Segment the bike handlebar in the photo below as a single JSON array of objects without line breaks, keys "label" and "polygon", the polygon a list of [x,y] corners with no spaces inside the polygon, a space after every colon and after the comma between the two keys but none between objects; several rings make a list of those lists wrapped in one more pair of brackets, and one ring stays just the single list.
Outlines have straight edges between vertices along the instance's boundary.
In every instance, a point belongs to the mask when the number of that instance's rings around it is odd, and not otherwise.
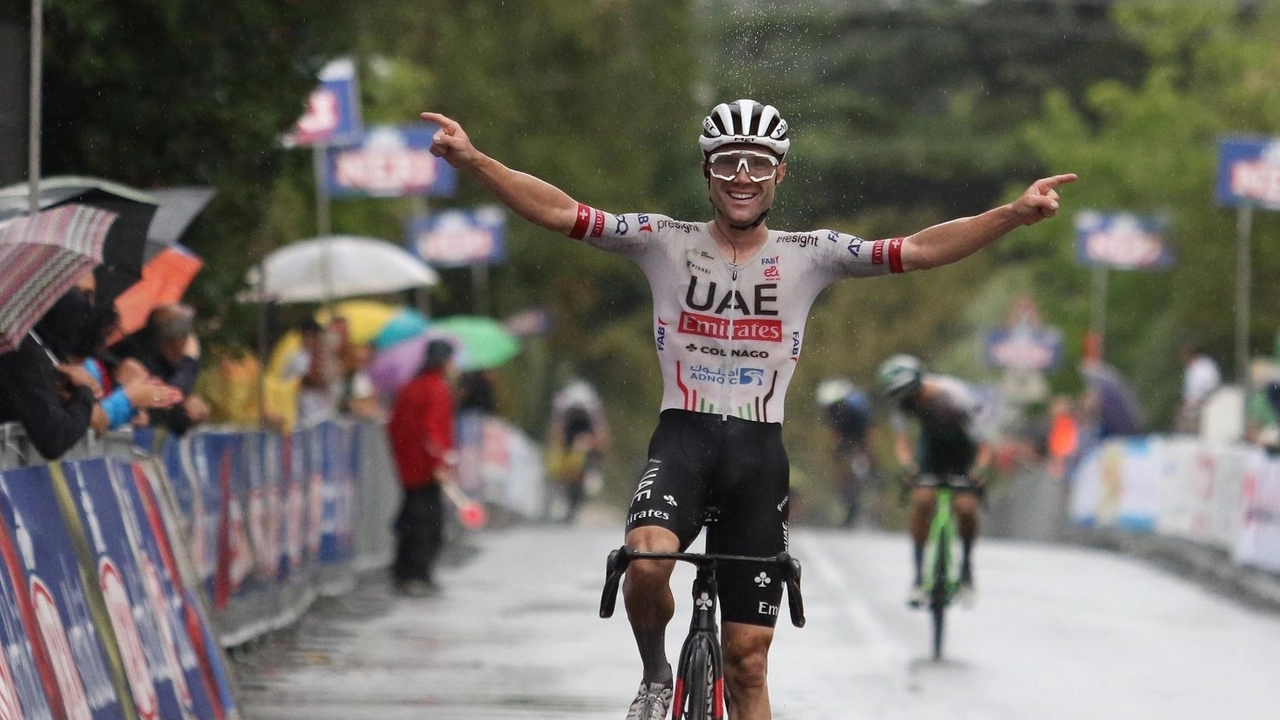
[{"label": "bike handlebar", "polygon": [[632,560],[671,560],[687,562],[699,567],[711,566],[719,562],[739,562],[777,566],[786,587],[791,621],[796,628],[803,628],[806,622],[800,584],[801,568],[800,562],[785,552],[769,557],[758,557],[734,555],[648,552],[637,551],[625,545],[609,554],[606,567],[606,579],[602,595],[599,612],[600,618],[610,618],[614,612],[618,587],[622,577]]}]

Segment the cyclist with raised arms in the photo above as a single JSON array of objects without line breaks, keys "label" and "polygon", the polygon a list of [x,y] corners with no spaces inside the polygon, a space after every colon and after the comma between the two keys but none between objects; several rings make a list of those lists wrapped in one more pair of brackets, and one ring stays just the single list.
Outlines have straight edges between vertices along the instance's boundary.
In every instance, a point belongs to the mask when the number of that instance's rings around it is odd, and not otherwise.
[{"label": "cyclist with raised arms", "polygon": [[[979,492],[991,461],[991,452],[980,431],[979,420],[984,404],[968,385],[954,377],[924,372],[919,359],[909,355],[896,355],[883,362],[877,374],[881,391],[893,404],[891,420],[895,434],[895,459],[913,478],[909,527],[913,543],[914,577],[908,600],[911,607],[921,607],[925,601],[922,570],[924,550],[934,512],[937,491],[934,486],[939,478],[949,478],[953,485],[969,487],[954,494],[952,505],[957,517],[962,549],[960,588],[956,596],[964,605],[971,605],[975,599],[971,556],[979,525]],[[913,453],[908,433],[909,418],[917,419],[919,426],[918,442]]]},{"label": "cyclist with raised arms", "polygon": [[[634,260],[650,282],[654,306],[654,338],[664,383],[661,413],[628,515],[625,543],[640,551],[669,552],[687,549],[701,529],[706,507],[719,508],[714,552],[768,557],[787,548],[789,465],[781,440],[784,395],[803,343],[804,324],[812,302],[823,288],[838,279],[936,267],[960,260],[1016,228],[1053,216],[1060,203],[1055,188],[1076,178],[1067,174],[1038,180],[1015,201],[983,213],[937,225],[908,237],[868,241],[830,229],[797,233],[770,231],[763,222],[787,173],[788,125],[775,108],[748,99],[717,105],[704,120],[699,145],[713,213],[708,222],[683,222],[653,213],[612,214],[587,206],[538,178],[511,169],[476,149],[458,122],[434,112],[421,117],[439,125],[430,151],[480,182],[515,213],[537,225]],[[771,717],[765,670],[784,583],[757,568],[725,566],[719,573],[726,678],[735,718],[746,720]],[[665,630],[675,610],[669,583],[672,561],[633,562],[626,575],[623,597],[643,665],[642,685],[626,717],[642,720],[664,719],[672,698],[672,671],[665,651]]]}]

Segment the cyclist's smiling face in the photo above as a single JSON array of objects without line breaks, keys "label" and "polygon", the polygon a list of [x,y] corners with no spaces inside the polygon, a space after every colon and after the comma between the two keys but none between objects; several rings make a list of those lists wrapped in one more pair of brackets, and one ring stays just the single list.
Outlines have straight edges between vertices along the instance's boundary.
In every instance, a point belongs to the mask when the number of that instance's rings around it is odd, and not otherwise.
[{"label": "cyclist's smiling face", "polygon": [[[733,180],[726,181],[709,173],[709,166],[703,163],[708,179],[711,202],[718,212],[733,224],[749,224],[774,203],[776,187],[783,180],[787,167],[785,163],[778,163],[775,176],[758,182],[751,179],[745,163],[739,165]],[[717,149],[716,154],[740,151],[746,153],[775,155],[765,147],[751,144],[734,144]]]}]

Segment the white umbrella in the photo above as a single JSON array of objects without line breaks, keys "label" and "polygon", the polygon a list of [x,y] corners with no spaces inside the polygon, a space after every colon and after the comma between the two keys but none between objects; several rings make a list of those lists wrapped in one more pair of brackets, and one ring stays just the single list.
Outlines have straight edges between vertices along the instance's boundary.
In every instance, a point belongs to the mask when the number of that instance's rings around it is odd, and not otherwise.
[{"label": "white umbrella", "polygon": [[255,296],[283,303],[300,302],[325,302],[336,299],[366,295],[377,295],[437,284],[439,280],[437,273],[398,245],[382,240],[363,237],[336,235],[318,237],[291,244],[278,249],[267,256],[261,266],[250,270],[247,281],[256,288]]}]

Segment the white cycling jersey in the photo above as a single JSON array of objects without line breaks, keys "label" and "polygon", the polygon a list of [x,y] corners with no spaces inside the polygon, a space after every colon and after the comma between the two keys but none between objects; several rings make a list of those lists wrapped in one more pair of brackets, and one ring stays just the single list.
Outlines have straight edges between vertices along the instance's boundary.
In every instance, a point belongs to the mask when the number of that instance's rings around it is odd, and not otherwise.
[{"label": "white cycling jersey", "polygon": [[901,238],[869,241],[827,229],[800,233],[769,231],[769,239],[755,256],[733,264],[721,256],[706,223],[680,222],[660,215],[636,213],[615,215],[579,204],[576,227],[568,234],[593,246],[631,258],[644,270],[651,288],[654,310],[654,337],[664,381],[663,410],[673,408],[765,422],[783,421],[785,393],[803,345],[805,322],[812,303],[823,288],[841,278],[901,272]]}]

